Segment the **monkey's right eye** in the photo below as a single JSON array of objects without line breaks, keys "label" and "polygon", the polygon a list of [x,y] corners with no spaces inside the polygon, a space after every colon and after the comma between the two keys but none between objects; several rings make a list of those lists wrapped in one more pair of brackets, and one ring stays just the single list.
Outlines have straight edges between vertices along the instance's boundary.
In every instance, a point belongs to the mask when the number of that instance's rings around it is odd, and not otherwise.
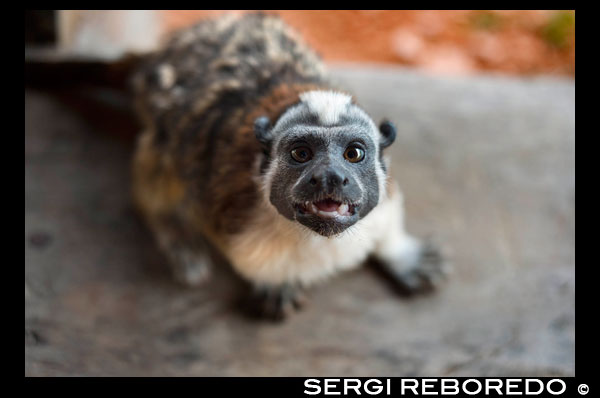
[{"label": "monkey's right eye", "polygon": [[292,150],[291,153],[292,158],[298,162],[302,163],[306,162],[312,158],[312,153],[310,149],[306,147],[299,147]]}]

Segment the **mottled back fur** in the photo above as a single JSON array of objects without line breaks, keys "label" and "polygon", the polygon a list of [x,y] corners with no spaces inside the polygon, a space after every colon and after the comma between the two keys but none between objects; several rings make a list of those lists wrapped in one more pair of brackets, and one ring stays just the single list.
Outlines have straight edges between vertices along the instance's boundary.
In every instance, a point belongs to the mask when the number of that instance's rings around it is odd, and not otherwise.
[{"label": "mottled back fur", "polygon": [[[157,187],[154,192],[137,192],[136,196],[141,206],[164,206],[165,214],[186,201],[192,206],[181,206],[182,216],[199,218],[198,225],[206,235],[221,239],[222,234],[236,233],[248,216],[247,209],[253,208],[259,195],[252,179],[255,158],[261,150],[252,130],[254,119],[263,115],[274,121],[289,107],[299,101],[299,94],[311,89],[329,89],[321,61],[313,51],[306,47],[280,19],[262,14],[252,14],[241,17],[232,16],[202,22],[178,34],[166,44],[165,49],[147,62],[134,80],[138,108],[146,125],[147,131],[140,142],[141,150],[136,161],[137,177],[161,181],[169,187]],[[156,178],[159,173],[165,178]]]}]

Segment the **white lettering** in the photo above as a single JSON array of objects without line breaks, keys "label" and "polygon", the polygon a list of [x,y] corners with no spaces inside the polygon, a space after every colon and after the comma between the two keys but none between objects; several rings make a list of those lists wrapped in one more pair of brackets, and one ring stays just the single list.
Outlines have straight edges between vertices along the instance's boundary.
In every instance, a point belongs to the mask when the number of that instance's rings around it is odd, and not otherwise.
[{"label": "white lettering", "polygon": [[[357,395],[361,395],[360,390],[361,385],[361,381],[358,379],[345,379],[344,382],[344,395],[348,395],[348,390],[352,389],[353,390],[354,390]],[[355,382],[357,383],[353,386],[350,385],[350,382]]]},{"label": "white lettering", "polygon": [[[420,394],[417,392],[418,384],[418,380],[412,379],[401,379],[401,395],[405,395],[407,389],[410,389],[413,393],[413,394],[418,396]],[[408,386],[407,384],[408,382],[412,382],[412,386]]]},{"label": "white lettering", "polygon": [[[544,389],[544,385],[542,381],[538,379],[527,379],[526,382],[525,394],[528,395],[538,395],[542,393]],[[534,382],[538,384],[539,388],[539,390],[535,392],[531,391],[530,388],[530,382]]]},{"label": "white lettering", "polygon": [[522,395],[522,392],[515,391],[511,391],[511,388],[518,388],[518,385],[513,384],[514,382],[518,382],[517,383],[521,381],[521,379],[507,379],[506,382],[506,394],[509,395]]},{"label": "white lettering", "polygon": [[[383,389],[383,386],[381,385],[381,381],[377,379],[370,379],[364,383],[364,389],[367,394],[371,395],[375,395],[380,394]],[[369,389],[369,384],[374,383],[378,384],[377,387],[372,390]]]},{"label": "white lettering", "polygon": [[336,384],[340,379],[325,379],[325,383],[324,394],[327,395],[340,395],[342,394],[338,391],[330,391],[330,386],[334,389],[337,387]]},{"label": "white lettering", "polygon": [[[486,383],[485,392],[486,395],[489,395],[490,390],[493,389],[499,394],[497,395],[503,395],[501,388],[502,388],[503,382],[501,379],[486,379]],[[497,384],[492,386],[491,382],[497,382]]]},{"label": "white lettering", "polygon": [[[459,391],[459,386],[458,388],[459,383],[458,380],[454,379],[442,379],[441,384],[441,394],[444,395],[458,395]],[[450,390],[451,388],[453,392],[448,391]]]},{"label": "white lettering", "polygon": [[[308,395],[315,395],[320,394],[321,390],[320,386],[319,385],[320,381],[316,379],[306,379],[304,385],[305,383],[305,388],[312,388],[316,390],[314,391],[309,391],[305,389],[304,393]],[[316,383],[316,385],[311,383]]]},{"label": "white lettering", "polygon": [[[553,395],[559,395],[563,393],[566,389],[566,385],[563,380],[557,379],[552,379],[547,383],[546,388],[549,393]],[[558,382],[562,385],[562,389],[558,392],[556,392],[550,387],[554,382]]]},{"label": "white lettering", "polygon": [[434,383],[438,380],[436,379],[424,379],[423,378],[421,387],[422,395],[438,395],[437,391],[427,391],[428,388],[433,388],[435,387]]},{"label": "white lettering", "polygon": [[[478,380],[474,379],[468,379],[464,382],[463,383],[462,388],[465,393],[469,395],[473,395],[477,394],[482,390],[482,386],[480,382]],[[473,381],[477,386],[477,390],[476,391],[472,391],[468,390],[466,386]]]}]

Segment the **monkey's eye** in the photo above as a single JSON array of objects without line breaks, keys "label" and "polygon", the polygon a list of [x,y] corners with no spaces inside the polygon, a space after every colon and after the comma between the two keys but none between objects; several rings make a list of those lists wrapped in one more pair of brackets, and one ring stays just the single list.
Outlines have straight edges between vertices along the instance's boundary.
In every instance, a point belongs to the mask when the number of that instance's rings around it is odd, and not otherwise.
[{"label": "monkey's eye", "polygon": [[350,146],[345,150],[344,155],[345,159],[353,163],[355,163],[359,162],[363,160],[365,156],[365,154],[364,150],[356,146]]},{"label": "monkey's eye", "polygon": [[291,153],[292,158],[298,162],[302,163],[306,162],[312,158],[312,153],[310,149],[306,147],[299,147],[292,150]]}]

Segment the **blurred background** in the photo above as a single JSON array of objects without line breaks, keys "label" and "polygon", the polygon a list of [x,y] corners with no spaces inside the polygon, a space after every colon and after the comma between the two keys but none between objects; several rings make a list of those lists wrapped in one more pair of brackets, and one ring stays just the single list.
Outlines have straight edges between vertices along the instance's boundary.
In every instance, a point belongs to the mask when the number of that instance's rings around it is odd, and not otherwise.
[{"label": "blurred background", "polygon": [[[575,12],[571,10],[437,10],[382,11],[350,10],[316,11],[271,10],[299,31],[310,45],[318,51],[326,61],[381,63],[412,66],[431,73],[447,75],[461,75],[489,71],[520,75],[544,74],[575,75]],[[62,11],[31,11],[26,14],[26,44],[55,44],[66,54],[112,58],[117,57],[128,51],[145,51],[153,49],[164,35],[194,23],[201,19],[221,15],[225,12],[241,13],[246,11],[163,10],[159,11],[95,11],[66,10]]]},{"label": "blurred background", "polygon": [[389,117],[398,127],[398,139],[388,150],[392,173],[404,191],[408,232],[439,242],[449,254],[454,271],[448,283],[435,294],[409,299],[401,296],[368,266],[342,275],[308,291],[309,306],[280,325],[254,321],[240,314],[244,288],[227,266],[216,267],[212,281],[204,288],[188,289],[174,282],[150,235],[133,208],[130,196],[130,162],[139,125],[132,109],[127,82],[136,65],[174,30],[230,11],[29,10],[25,12],[25,376],[499,376],[573,376],[575,371],[575,256],[574,252],[575,172],[575,12],[571,10],[356,11],[274,11],[297,30],[323,57],[335,81],[352,92],[376,121]]}]

